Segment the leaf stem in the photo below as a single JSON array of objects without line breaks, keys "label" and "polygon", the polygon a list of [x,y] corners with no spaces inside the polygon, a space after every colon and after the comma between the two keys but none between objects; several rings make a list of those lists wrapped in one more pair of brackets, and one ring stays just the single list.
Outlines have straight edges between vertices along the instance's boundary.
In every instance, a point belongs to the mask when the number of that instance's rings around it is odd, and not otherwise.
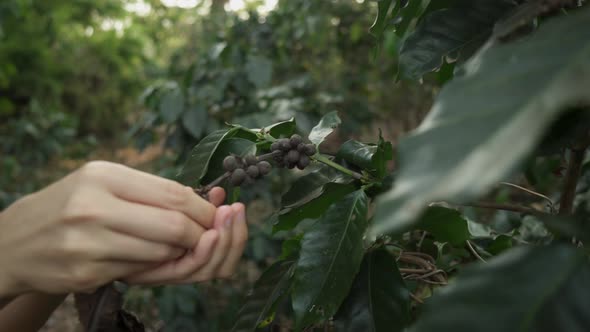
[{"label": "leaf stem", "polygon": [[315,155],[310,158],[333,168],[358,180],[360,180],[367,183],[367,179],[361,174],[351,170],[339,164],[334,162],[325,156],[319,153]]},{"label": "leaf stem", "polygon": [[546,215],[547,213],[536,209],[520,205],[507,203],[483,202],[473,202],[475,203],[461,204],[457,204],[462,206],[480,208],[500,210],[510,211],[515,212],[524,213],[534,215]]},{"label": "leaf stem", "polygon": [[575,197],[578,180],[581,174],[582,164],[584,160],[586,149],[589,145],[585,144],[583,146],[572,148],[570,151],[570,158],[566,172],[562,194],[560,200],[559,214],[564,215],[571,214],[573,209],[573,204]]}]

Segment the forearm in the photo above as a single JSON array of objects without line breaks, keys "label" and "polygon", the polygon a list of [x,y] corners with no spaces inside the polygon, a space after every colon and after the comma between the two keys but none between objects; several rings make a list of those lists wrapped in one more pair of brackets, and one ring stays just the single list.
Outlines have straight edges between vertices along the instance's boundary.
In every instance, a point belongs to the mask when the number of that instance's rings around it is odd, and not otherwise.
[{"label": "forearm", "polygon": [[37,293],[29,293],[20,296],[4,306],[0,311],[0,331],[17,331],[21,332],[37,331],[42,327],[53,312],[65,299],[66,294],[60,295]]}]

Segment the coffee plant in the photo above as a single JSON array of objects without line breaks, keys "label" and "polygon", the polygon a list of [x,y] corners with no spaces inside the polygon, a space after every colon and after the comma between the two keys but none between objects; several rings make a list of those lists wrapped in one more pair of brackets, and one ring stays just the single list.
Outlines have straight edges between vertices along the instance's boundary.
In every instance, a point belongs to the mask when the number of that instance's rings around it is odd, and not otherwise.
[{"label": "coffee plant", "polygon": [[400,38],[398,79],[426,79],[435,74],[445,83],[425,121],[396,145],[395,169],[391,170],[394,148],[378,134],[372,144],[350,140],[341,145],[336,155],[326,155],[318,148],[341,122],[336,112],[327,114],[307,135],[299,136],[294,119],[257,129],[236,125],[209,134],[193,149],[178,179],[203,194],[213,185],[224,185],[231,200],[239,199],[240,193],[255,185],[258,178],[283,167],[300,175],[282,195],[280,208],[272,219],[274,235],[284,240],[282,256],[259,277],[234,321],[232,331],[278,330],[401,331],[587,331],[590,325],[590,267],[585,246],[590,237],[588,216],[590,212],[586,153],[590,140],[589,104],[590,100],[590,10],[580,1],[538,0],[402,1],[380,0],[378,17],[370,31],[380,40],[387,31],[393,31]]}]

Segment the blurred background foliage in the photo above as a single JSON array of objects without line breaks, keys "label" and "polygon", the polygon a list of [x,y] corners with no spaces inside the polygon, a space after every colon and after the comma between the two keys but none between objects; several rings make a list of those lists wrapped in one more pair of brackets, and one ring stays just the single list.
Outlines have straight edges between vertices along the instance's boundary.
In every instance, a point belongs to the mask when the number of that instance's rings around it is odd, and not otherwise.
[{"label": "blurred background foliage", "polygon": [[[308,131],[324,113],[338,110],[344,125],[324,148],[333,152],[344,139],[353,138],[375,141],[379,128],[386,138],[394,141],[398,135],[416,126],[428,108],[439,84],[435,78],[427,77],[421,85],[395,81],[398,36],[388,31],[379,41],[368,32],[377,12],[377,2],[365,0],[204,0],[78,1],[2,0],[0,6],[0,207],[4,207],[19,197],[46,185],[87,160],[99,158],[123,162],[164,176],[173,177],[189,151],[200,138],[228,123],[259,127],[295,117],[299,131]],[[273,204],[289,179],[279,174],[242,197],[250,203],[251,237],[239,283],[218,282],[212,285],[137,289],[128,291],[128,305],[154,326],[165,324],[165,331],[217,330],[228,320],[239,306],[240,299],[271,258],[279,254],[280,249],[263,220],[273,214]]]}]

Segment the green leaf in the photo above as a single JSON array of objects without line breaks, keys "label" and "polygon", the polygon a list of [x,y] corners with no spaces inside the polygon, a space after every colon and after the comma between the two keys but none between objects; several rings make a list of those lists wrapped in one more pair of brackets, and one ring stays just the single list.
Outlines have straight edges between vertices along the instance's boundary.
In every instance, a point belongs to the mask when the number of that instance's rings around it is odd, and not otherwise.
[{"label": "green leaf", "polygon": [[439,69],[443,64],[445,58],[451,58],[451,63],[458,58],[464,47],[474,43],[481,45],[488,38],[492,31],[495,22],[509,11],[515,7],[515,3],[511,0],[465,0],[450,8],[434,11],[425,16],[414,32],[405,39],[400,49],[399,62],[399,73],[402,78],[419,79],[425,74]]},{"label": "green leaf", "polygon": [[393,158],[392,146],[390,142],[385,142],[380,135],[380,140],[378,145],[365,144],[354,140],[349,140],[342,145],[339,150],[337,156],[379,178],[383,178],[387,173],[387,162]]},{"label": "green leaf", "polygon": [[299,223],[305,219],[313,219],[318,218],[333,204],[358,188],[352,184],[328,183],[321,187],[321,192],[314,198],[304,204],[281,210],[277,222],[273,226],[272,232],[287,231],[296,227]]},{"label": "green leaf", "polygon": [[295,313],[297,330],[334,315],[348,292],[361,263],[363,255],[363,243],[362,238],[367,225],[368,198],[363,191],[359,190],[350,194],[339,202],[332,205],[324,215],[303,237],[299,259],[296,264],[294,288],[292,298],[293,308]]},{"label": "green leaf", "polygon": [[221,141],[210,160],[208,169],[206,174],[203,178],[203,183],[208,183],[225,173],[223,166],[223,159],[229,155],[236,155],[242,157],[249,154],[256,154],[257,149],[255,143],[249,140],[243,138],[231,137],[232,138],[227,138]]},{"label": "green leaf", "polygon": [[163,96],[160,102],[159,108],[160,114],[165,123],[172,123],[178,120],[184,109],[184,97],[181,90],[177,87],[166,92]]},{"label": "green leaf", "polygon": [[569,245],[555,245],[547,247],[523,247],[511,250],[483,264],[478,264],[465,269],[450,285],[439,290],[425,305],[421,317],[410,331],[415,332],[447,331],[460,332],[534,331],[538,332],[571,331],[586,331],[590,323],[590,269],[587,258],[580,252]]},{"label": "green leaf", "polygon": [[332,133],[336,127],[340,125],[341,121],[338,116],[337,111],[333,111],[323,116],[319,123],[314,127],[312,129],[309,135],[309,139],[313,144],[318,145],[322,143],[326,137]]},{"label": "green leaf", "polygon": [[434,206],[428,208],[424,214],[419,220],[416,227],[426,231],[434,235],[435,239],[440,242],[448,242],[457,246],[465,244],[465,241],[470,239],[471,235],[469,231],[467,220],[463,217],[459,211],[452,209],[438,206]]},{"label": "green leaf", "polygon": [[245,303],[240,310],[237,315],[236,321],[231,331],[238,331],[242,332],[251,331],[256,331],[256,329],[265,323],[268,324],[272,319],[276,305],[289,291],[291,288],[294,265],[294,261],[278,261],[269,267],[256,282],[251,293],[249,293]]},{"label": "green leaf", "polygon": [[269,133],[272,137],[276,138],[283,137],[289,137],[295,133],[296,127],[296,123],[295,118],[291,118],[290,120],[284,121],[265,127],[264,131]]},{"label": "green leaf", "polygon": [[[395,32],[400,38],[404,38],[409,30],[411,30],[416,23],[424,13],[427,9],[430,4],[431,0],[407,0],[407,5],[400,9],[399,13],[393,19],[395,23]],[[437,0],[438,2],[443,0]]]},{"label": "green leaf", "polygon": [[378,0],[378,10],[376,18],[374,22],[370,28],[370,33],[374,35],[378,40],[382,40],[385,29],[387,25],[387,20],[390,15],[390,8],[393,15],[397,12],[396,8],[399,1],[393,2],[393,0]]},{"label": "green leaf", "polygon": [[271,60],[263,56],[255,55],[249,55],[247,61],[245,68],[247,74],[248,80],[254,84],[258,88],[263,88],[269,85],[271,81],[272,77],[272,66],[273,64]]},{"label": "green leaf", "polygon": [[403,330],[410,320],[410,310],[409,293],[399,272],[395,259],[385,249],[378,249],[367,254],[363,262],[349,294],[336,315],[334,323],[337,331],[342,332],[398,332]]},{"label": "green leaf", "polygon": [[447,200],[460,202],[472,199],[482,194],[491,186],[511,173],[534,147],[554,119],[572,103],[590,101],[590,95],[587,90],[590,83],[590,29],[580,29],[581,24],[590,21],[590,9],[581,9],[574,13],[547,21],[532,36],[512,43],[492,46],[481,52],[464,66],[465,75],[454,79],[443,88],[430,113],[417,130],[401,141],[398,151],[400,164],[395,187],[381,198],[371,236],[376,236],[385,232],[402,232],[411,228],[416,217],[429,202]]},{"label": "green leaf", "polygon": [[281,197],[281,206],[285,209],[287,209],[300,206],[320,196],[323,192],[323,186],[328,183],[332,183],[345,184],[350,183],[354,180],[352,178],[341,173],[328,166],[320,165],[319,166],[307,174],[300,177],[294,181],[288,191]]},{"label": "green leaf", "polygon": [[201,105],[197,105],[192,108],[184,112],[182,118],[182,123],[184,128],[195,138],[200,138],[204,133],[207,126],[207,118],[208,116],[206,108]]}]

